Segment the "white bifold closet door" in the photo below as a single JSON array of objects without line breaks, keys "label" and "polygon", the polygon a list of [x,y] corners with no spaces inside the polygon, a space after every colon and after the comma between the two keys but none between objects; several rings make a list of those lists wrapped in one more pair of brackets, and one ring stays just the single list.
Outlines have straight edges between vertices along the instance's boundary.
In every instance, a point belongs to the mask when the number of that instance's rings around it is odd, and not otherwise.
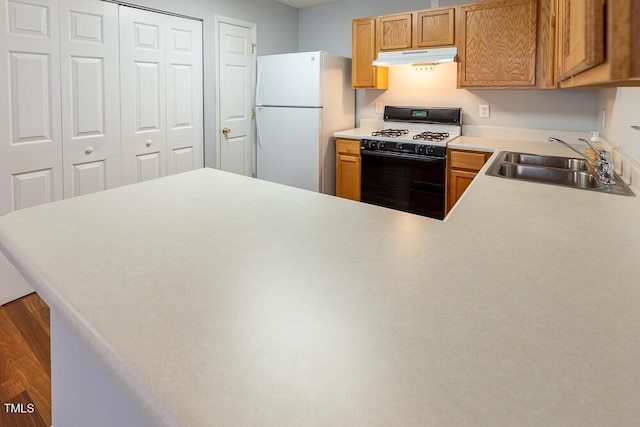
[{"label": "white bifold closet door", "polygon": [[16,210],[61,199],[63,195],[62,166],[62,146],[60,112],[60,78],[58,13],[57,0],[34,0],[27,3],[5,0],[0,5],[0,65],[0,175],[0,215]]},{"label": "white bifold closet door", "polygon": [[121,128],[123,183],[128,184],[203,167],[203,128],[202,43],[202,22],[120,6],[120,50]]},{"label": "white bifold closet door", "polygon": [[[57,200],[63,197],[61,124],[60,119],[60,80],[58,6],[58,0],[31,0],[27,2],[0,0],[0,216],[13,211]],[[32,288],[13,267],[4,255],[0,253],[0,305],[31,292]]]},{"label": "white bifold closet door", "polygon": [[[16,210],[162,176],[203,167],[202,22],[139,10],[101,1],[73,0],[0,0],[0,215]],[[0,253],[0,305],[31,292],[31,288]]]},{"label": "white bifold closet door", "polygon": [[118,25],[118,8],[116,4],[99,1],[73,0],[60,0],[60,44],[62,99],[62,119],[64,182],[64,198],[73,197],[119,186],[122,180],[120,131],[119,60]]}]

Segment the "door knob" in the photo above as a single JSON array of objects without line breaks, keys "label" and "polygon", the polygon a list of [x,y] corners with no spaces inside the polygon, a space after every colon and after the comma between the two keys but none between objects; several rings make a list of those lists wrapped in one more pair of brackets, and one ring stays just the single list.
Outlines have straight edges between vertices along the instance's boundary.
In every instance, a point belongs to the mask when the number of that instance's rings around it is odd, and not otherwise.
[{"label": "door knob", "polygon": [[146,143],[146,147],[151,147],[152,143],[152,140],[147,140]]},{"label": "door knob", "polygon": [[225,136],[227,136],[231,131],[231,129],[227,127],[223,127],[222,131]]},{"label": "door knob", "polygon": [[86,155],[90,155],[94,150],[94,148],[90,146],[88,146],[87,148],[86,146],[85,153]]}]

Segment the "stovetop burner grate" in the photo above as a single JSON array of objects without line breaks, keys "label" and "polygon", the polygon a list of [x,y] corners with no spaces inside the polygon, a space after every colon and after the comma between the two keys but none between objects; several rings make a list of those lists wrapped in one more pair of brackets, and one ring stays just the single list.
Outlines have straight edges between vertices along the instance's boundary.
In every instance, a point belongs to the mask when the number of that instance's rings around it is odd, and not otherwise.
[{"label": "stovetop burner grate", "polygon": [[398,137],[409,134],[409,129],[381,129],[383,130],[379,130],[372,132],[372,136],[394,137]]},{"label": "stovetop burner grate", "polygon": [[449,133],[445,132],[439,132],[427,131],[418,134],[414,136],[413,137],[414,140],[435,141],[442,141],[446,139],[450,136]]}]

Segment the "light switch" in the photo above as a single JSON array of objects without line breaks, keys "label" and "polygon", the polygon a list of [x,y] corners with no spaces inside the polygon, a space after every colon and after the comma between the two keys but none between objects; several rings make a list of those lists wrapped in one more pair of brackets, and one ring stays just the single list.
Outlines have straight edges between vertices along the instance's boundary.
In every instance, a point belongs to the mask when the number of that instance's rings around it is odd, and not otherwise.
[{"label": "light switch", "polygon": [[384,112],[384,104],[381,102],[376,102],[375,105],[375,112],[381,114]]}]

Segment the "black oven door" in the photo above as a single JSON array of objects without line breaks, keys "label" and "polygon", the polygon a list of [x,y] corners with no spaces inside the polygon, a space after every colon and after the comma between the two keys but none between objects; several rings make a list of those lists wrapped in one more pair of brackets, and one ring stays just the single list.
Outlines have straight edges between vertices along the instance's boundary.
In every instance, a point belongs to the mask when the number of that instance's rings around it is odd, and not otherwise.
[{"label": "black oven door", "polygon": [[363,150],[361,154],[361,201],[372,204],[439,219],[444,219],[445,203],[446,158]]}]

